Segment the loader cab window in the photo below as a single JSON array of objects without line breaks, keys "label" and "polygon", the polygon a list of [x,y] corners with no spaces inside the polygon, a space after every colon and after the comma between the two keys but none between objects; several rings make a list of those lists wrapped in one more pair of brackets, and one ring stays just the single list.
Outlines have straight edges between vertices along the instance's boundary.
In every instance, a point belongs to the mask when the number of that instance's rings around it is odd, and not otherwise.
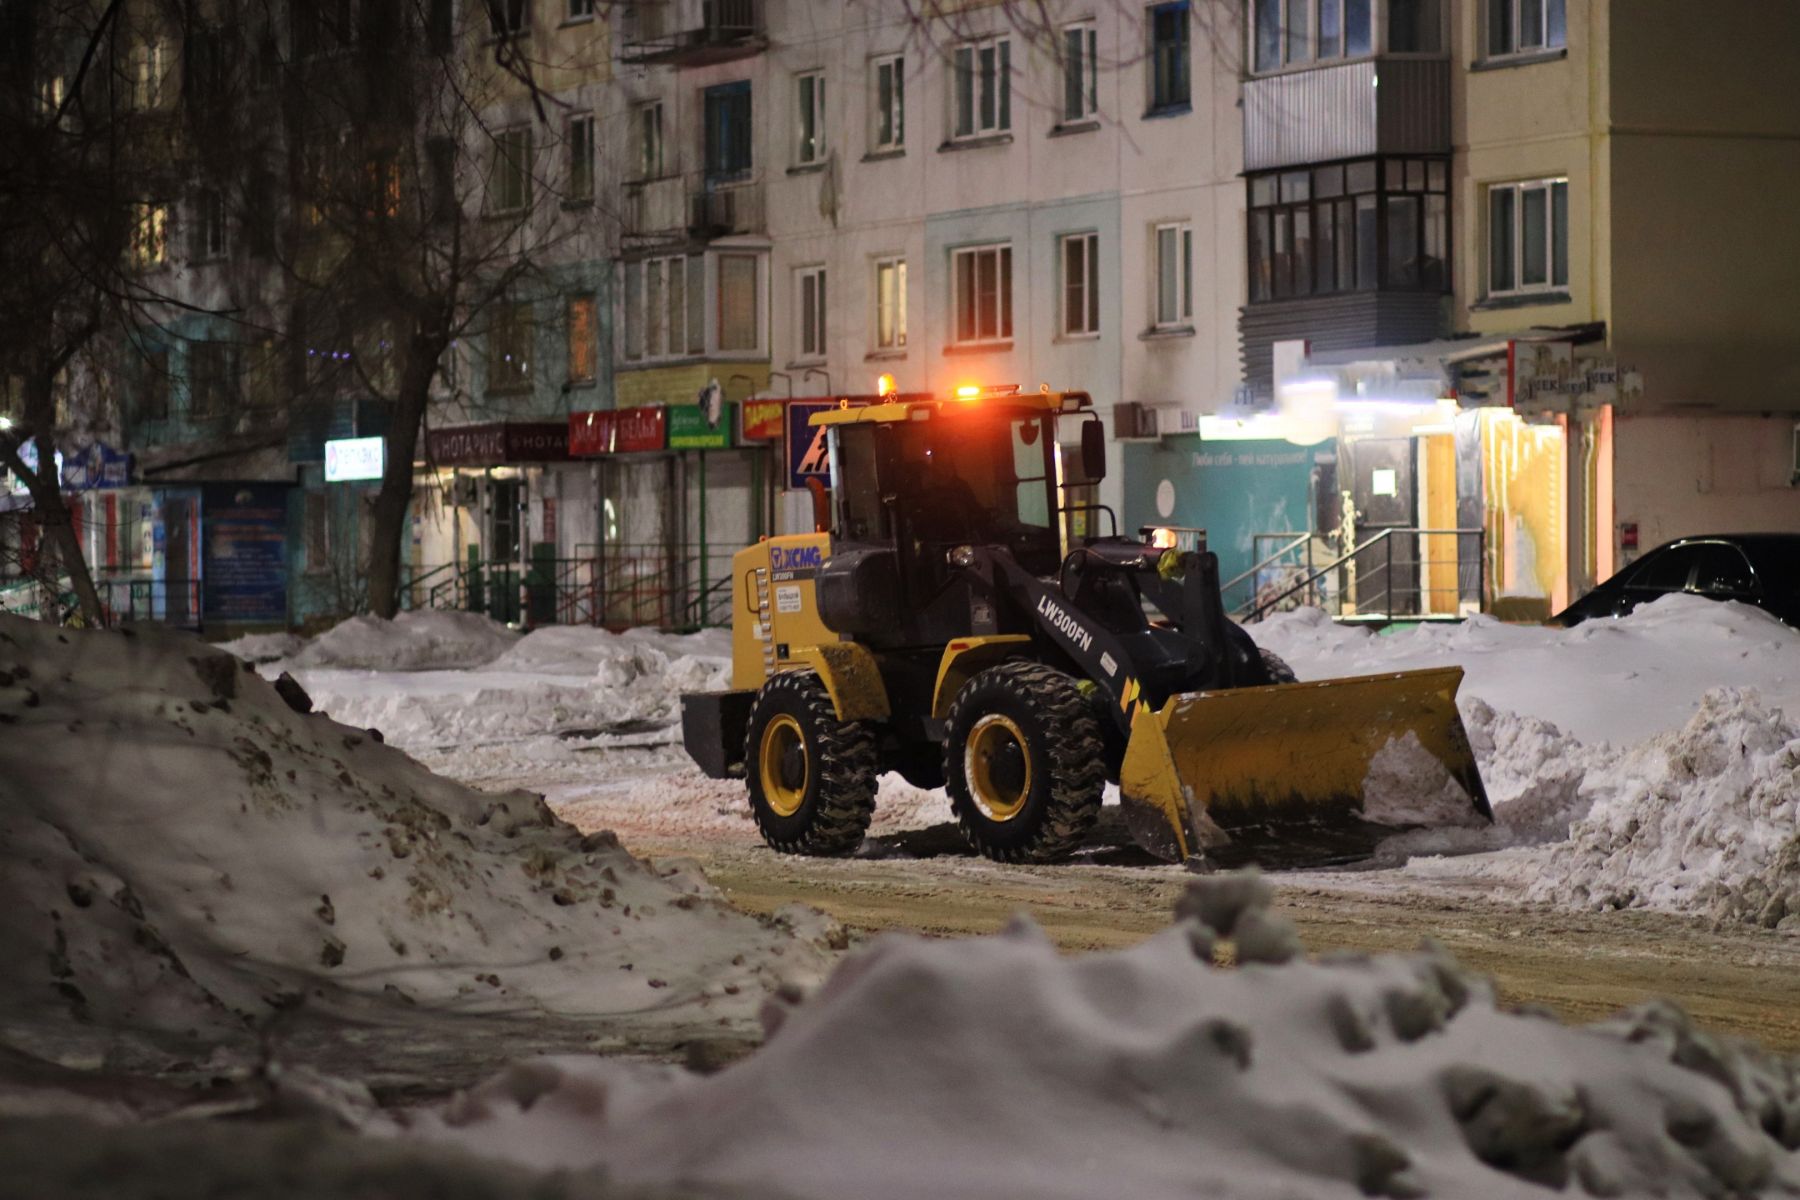
[{"label": "loader cab window", "polygon": [[877,435],[882,431],[877,425],[846,425],[832,428],[828,433],[831,481],[837,499],[835,536],[848,542],[874,544],[889,542],[891,536],[881,498],[880,475],[877,463]]},{"label": "loader cab window", "polygon": [[1058,545],[1052,490],[1052,431],[1048,419],[1038,414],[1011,416],[1001,413],[974,412],[940,415],[928,421],[908,422],[895,428],[898,484],[909,496],[900,510],[909,514],[907,536],[914,554],[925,553],[927,547],[979,541],[1007,546],[1026,568],[1040,575],[1055,569]]}]

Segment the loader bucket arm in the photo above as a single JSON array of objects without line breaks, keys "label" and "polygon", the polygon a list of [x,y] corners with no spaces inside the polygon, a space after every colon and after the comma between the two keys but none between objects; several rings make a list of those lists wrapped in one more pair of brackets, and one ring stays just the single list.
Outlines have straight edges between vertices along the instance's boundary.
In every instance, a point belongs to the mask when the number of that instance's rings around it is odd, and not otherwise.
[{"label": "loader bucket arm", "polygon": [[1491,809],[1455,700],[1462,668],[1452,667],[1326,681],[1184,694],[1173,697],[1158,711],[1143,705],[1134,715],[1119,784],[1129,828],[1140,845],[1160,857],[1178,862],[1229,840],[1232,832],[1260,826],[1340,823],[1364,817],[1367,786],[1379,755],[1398,756],[1401,766],[1428,784],[1435,773],[1423,756],[1435,761],[1481,817],[1491,819]]}]

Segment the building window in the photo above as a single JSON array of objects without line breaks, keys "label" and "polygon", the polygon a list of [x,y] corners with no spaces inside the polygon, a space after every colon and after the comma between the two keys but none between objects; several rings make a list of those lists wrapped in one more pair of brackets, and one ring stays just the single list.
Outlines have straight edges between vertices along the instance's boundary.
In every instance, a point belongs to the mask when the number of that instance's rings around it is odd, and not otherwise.
[{"label": "building window", "polygon": [[742,254],[721,254],[718,258],[718,349],[727,352],[744,352],[758,350],[760,343],[760,306],[758,302],[757,256]]},{"label": "building window", "polygon": [[169,412],[169,389],[170,367],[168,350],[158,345],[143,348],[141,355],[135,362],[134,381],[134,408],[139,421],[159,421],[167,419]]},{"label": "building window", "polygon": [[129,261],[134,268],[142,270],[160,266],[167,262],[168,206],[159,204],[137,204],[134,208],[128,247]]},{"label": "building window", "polygon": [[488,333],[488,360],[487,389],[493,393],[524,391],[530,389],[533,329],[533,315],[531,304],[502,302],[495,305]]},{"label": "building window", "polygon": [[1487,55],[1491,57],[1538,53],[1566,46],[1566,21],[1565,0],[1487,0]]},{"label": "building window", "polygon": [[656,361],[694,356],[704,352],[704,259],[699,256],[670,255],[625,263],[624,290],[621,300],[625,338],[625,358],[629,361]]},{"label": "building window", "polygon": [[1097,234],[1090,232],[1063,236],[1059,240],[1059,259],[1062,295],[1060,333],[1065,336],[1089,336],[1099,333],[1099,309],[1097,263]]},{"label": "building window", "polygon": [[874,60],[872,92],[873,126],[871,140],[873,150],[877,152],[903,149],[905,139],[904,106],[904,58],[900,54]]},{"label": "building window", "polygon": [[1442,19],[1438,0],[1388,0],[1388,22],[1387,51],[1391,53],[1439,54],[1443,50]]},{"label": "building window", "polygon": [[796,270],[796,322],[798,330],[798,356],[802,359],[824,358],[826,351],[826,268],[815,266]]},{"label": "building window", "polygon": [[1189,59],[1189,0],[1154,5],[1149,12],[1150,106],[1151,112],[1188,107],[1191,100]]},{"label": "building window", "polygon": [[1010,244],[998,244],[958,249],[952,252],[953,306],[952,342],[959,345],[975,345],[1010,341],[1012,337],[1012,258]]},{"label": "building window", "polygon": [[1258,72],[1274,71],[1290,66],[1366,56],[1373,51],[1373,0],[1255,0],[1252,33],[1253,68]]},{"label": "building window", "polygon": [[726,180],[747,176],[752,168],[751,84],[748,80],[707,88],[704,94],[705,144],[705,171],[710,180]]},{"label": "building window", "polygon": [[531,201],[531,131],[529,126],[519,126],[499,131],[495,136],[494,157],[491,180],[490,201],[491,210],[496,213],[518,212],[528,207]]},{"label": "building window", "polygon": [[1097,113],[1097,32],[1091,21],[1064,27],[1062,44],[1063,54],[1062,71],[1063,79],[1062,122],[1066,124],[1093,119]]},{"label": "building window", "polygon": [[141,111],[155,110],[163,107],[165,82],[169,68],[169,48],[166,42],[158,40],[139,44],[133,48],[131,55],[131,88],[132,108]]},{"label": "building window", "polygon": [[879,259],[875,265],[875,314],[876,348],[883,350],[896,350],[906,347],[906,328],[907,268],[904,258]]},{"label": "building window", "polygon": [[595,0],[567,0],[566,21],[573,22],[591,20],[595,15]]},{"label": "building window", "polygon": [[237,408],[239,400],[237,345],[226,341],[203,340],[191,343],[188,348],[189,416],[196,419],[215,418],[231,413]]},{"label": "building window", "polygon": [[1156,275],[1155,327],[1160,328],[1177,328],[1192,325],[1192,229],[1188,222],[1157,225],[1155,229]]},{"label": "building window", "polygon": [[496,38],[515,36],[530,31],[530,0],[486,0],[491,35]]},{"label": "building window", "polygon": [[308,491],[304,497],[304,539],[306,563],[305,570],[307,574],[323,574],[330,570],[329,509],[330,495],[324,492]]},{"label": "building window", "polygon": [[795,77],[796,110],[796,164],[809,165],[822,162],[826,152],[825,119],[825,81],[823,71],[801,73]]},{"label": "building window", "polygon": [[1010,38],[998,38],[964,44],[955,48],[953,58],[953,138],[972,138],[1010,131]]},{"label": "building window", "polygon": [[193,235],[192,256],[195,261],[209,261],[225,257],[228,252],[228,224],[224,194],[217,190],[207,189],[196,194],[192,203]]},{"label": "building window", "polygon": [[1249,294],[1252,302],[1375,289],[1448,290],[1449,208],[1447,162],[1434,159],[1384,159],[1259,174],[1249,178]]},{"label": "building window", "polygon": [[568,155],[568,185],[567,199],[570,203],[585,204],[593,201],[595,184],[595,120],[591,113],[571,116],[568,125],[567,151]]},{"label": "building window", "polygon": [[587,384],[595,381],[598,349],[597,330],[597,312],[595,298],[591,293],[571,296],[567,300],[567,379],[570,384]]},{"label": "building window", "polygon": [[1493,297],[1565,290],[1568,286],[1568,184],[1565,178],[1490,186],[1488,192],[1489,242],[1488,292]]},{"label": "building window", "polygon": [[662,105],[659,101],[638,106],[633,115],[634,155],[640,178],[646,180],[661,179],[664,172],[662,117]]}]

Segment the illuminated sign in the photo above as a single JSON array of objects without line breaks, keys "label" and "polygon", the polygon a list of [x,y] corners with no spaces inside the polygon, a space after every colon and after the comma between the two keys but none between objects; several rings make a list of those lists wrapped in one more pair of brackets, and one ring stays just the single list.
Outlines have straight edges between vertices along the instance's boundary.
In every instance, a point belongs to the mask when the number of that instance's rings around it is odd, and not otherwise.
[{"label": "illuminated sign", "polygon": [[380,436],[329,440],[324,443],[326,481],[333,482],[378,479],[382,477],[385,466],[385,439]]}]

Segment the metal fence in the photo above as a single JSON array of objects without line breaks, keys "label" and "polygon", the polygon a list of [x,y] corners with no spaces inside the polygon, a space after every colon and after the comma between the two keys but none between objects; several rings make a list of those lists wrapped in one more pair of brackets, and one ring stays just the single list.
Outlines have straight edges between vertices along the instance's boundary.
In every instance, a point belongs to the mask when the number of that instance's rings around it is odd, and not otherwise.
[{"label": "metal fence", "polygon": [[476,559],[431,567],[413,574],[403,589],[402,604],[408,608],[449,608],[482,612],[504,622],[530,625],[575,624],[621,628],[637,626],[682,630],[730,624],[731,552],[686,545],[613,544],[602,553],[564,558],[538,556],[527,562]]},{"label": "metal fence", "polygon": [[1256,621],[1269,613],[1311,604],[1343,617],[1383,620],[1453,617],[1486,604],[1486,532],[1481,529],[1432,529],[1409,527],[1384,529],[1348,551],[1318,565],[1279,566],[1283,579],[1261,588],[1233,614],[1243,621]]}]

